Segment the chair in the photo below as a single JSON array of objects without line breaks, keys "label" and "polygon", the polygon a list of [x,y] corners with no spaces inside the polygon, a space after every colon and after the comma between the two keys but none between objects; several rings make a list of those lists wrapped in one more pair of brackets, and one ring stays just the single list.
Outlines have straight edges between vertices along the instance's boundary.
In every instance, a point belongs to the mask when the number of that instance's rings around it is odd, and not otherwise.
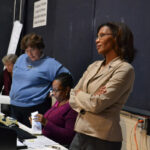
[{"label": "chair", "polygon": [[8,128],[9,127],[0,126],[0,150],[17,150],[16,142],[17,140],[17,136],[16,132],[12,129]]}]

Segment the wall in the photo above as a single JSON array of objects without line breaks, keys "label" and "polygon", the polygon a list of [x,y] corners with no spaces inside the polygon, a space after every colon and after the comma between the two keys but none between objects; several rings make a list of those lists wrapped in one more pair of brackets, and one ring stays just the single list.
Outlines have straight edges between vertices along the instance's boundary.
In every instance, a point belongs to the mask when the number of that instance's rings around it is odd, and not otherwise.
[{"label": "wall", "polygon": [[[22,13],[23,21],[24,25],[22,35],[30,32],[34,32],[42,35],[44,39],[46,47],[44,51],[48,55],[55,58],[67,67],[72,73],[74,77],[76,84],[89,64],[98,59],[102,59],[102,57],[98,56],[95,45],[96,29],[99,24],[108,21],[126,22],[133,32],[134,36],[135,46],[138,51],[133,65],[135,69],[136,78],[134,87],[133,92],[130,97],[126,105],[132,108],[137,108],[136,111],[141,113],[145,111],[148,116],[150,116],[150,107],[149,94],[150,88],[149,84],[150,82],[149,78],[150,74],[150,62],[149,58],[150,52],[150,41],[149,31],[150,21],[146,18],[150,12],[149,5],[150,5],[150,1],[148,0],[143,1],[139,0],[135,1],[127,0],[120,1],[120,0],[79,0],[48,0],[48,8],[47,25],[42,27],[33,28],[33,4],[38,0],[23,0],[23,6]],[[10,0],[2,0],[0,7],[0,14],[2,14],[0,22],[1,26],[0,31],[0,58],[2,58],[6,53],[8,46],[11,33],[13,17],[13,5],[14,1]],[[4,69],[3,68],[1,61],[0,62],[0,70]],[[19,7],[18,2],[21,0],[17,0],[17,7]],[[19,54],[23,52],[19,49]]]},{"label": "wall", "polygon": [[[1,0],[0,11],[1,16],[0,23],[0,55],[0,73],[3,69],[3,65],[1,61],[2,57],[6,55],[7,53],[8,48],[10,40],[13,27],[13,21],[18,20],[20,20],[22,24],[23,22],[24,24],[24,13],[25,1],[27,0]],[[16,52],[17,55],[20,55],[20,45],[19,43]],[[24,27],[23,30],[24,32]]]},{"label": "wall", "polygon": [[134,62],[133,63],[135,70],[136,77],[133,91],[126,105],[132,108],[132,109],[136,108],[137,112],[146,110],[149,112],[146,114],[150,116],[150,109],[149,94],[150,88],[149,83],[150,70],[149,72],[150,64],[149,56],[150,54],[150,41],[149,30],[150,22],[147,17],[150,12],[149,8],[150,2],[149,0],[145,0],[144,2],[140,0],[135,1],[127,0],[119,1],[121,0],[81,0],[48,0],[48,20],[47,25],[42,27],[32,28],[33,22],[33,5],[36,0],[28,0],[27,3],[26,15],[24,27],[25,29],[25,33],[34,32],[42,35],[45,41],[46,46],[45,53],[50,56],[55,58],[66,66],[72,73],[74,77],[76,82],[78,81],[89,64],[98,59],[100,59],[103,57],[98,56],[95,45],[96,30],[99,24],[109,21],[124,22],[130,27],[133,32],[135,45],[138,51]]},{"label": "wall", "polygon": [[35,0],[31,0],[27,2],[27,7],[25,23],[25,29],[26,33],[33,32],[34,32],[43,36],[45,43],[46,47],[44,50],[45,53],[50,56],[55,58],[66,66],[72,73],[74,77],[76,82],[81,76],[87,66],[90,62],[92,58],[92,51],[93,29],[93,21],[92,23],[94,12],[94,5],[93,0],[82,0],[84,1],[78,0],[49,0],[48,2],[48,6],[47,25],[42,27],[33,28],[33,7]]},{"label": "wall", "polygon": [[[150,98],[149,92],[150,94],[150,85],[149,87],[150,81],[149,79],[150,75],[150,58],[149,60],[150,52],[150,35],[149,37],[150,30],[149,25],[150,27],[150,21],[147,17],[150,12],[149,5],[150,7],[150,2],[149,0],[145,0],[144,2],[140,0],[133,1],[129,0],[104,0],[106,1],[100,0],[96,0],[95,22],[95,26],[96,26],[102,22],[111,21],[118,21],[125,22],[130,28],[133,33],[134,37],[134,41],[135,47],[137,51],[136,57],[133,63],[133,65],[135,69],[135,82],[132,94],[131,94],[129,99],[126,105],[130,107],[136,108],[138,114],[139,110],[141,114],[144,110],[145,110],[149,111],[149,112],[146,114],[150,116],[150,105],[149,96]],[[94,55],[94,59],[95,59],[97,55],[95,50],[93,50]]]},{"label": "wall", "polygon": [[13,0],[1,0],[0,9],[1,18],[0,21],[0,71],[4,70],[3,69],[3,66],[1,60],[4,55],[6,55],[7,51],[10,38],[11,34],[12,27],[13,21],[13,2],[14,4]]}]

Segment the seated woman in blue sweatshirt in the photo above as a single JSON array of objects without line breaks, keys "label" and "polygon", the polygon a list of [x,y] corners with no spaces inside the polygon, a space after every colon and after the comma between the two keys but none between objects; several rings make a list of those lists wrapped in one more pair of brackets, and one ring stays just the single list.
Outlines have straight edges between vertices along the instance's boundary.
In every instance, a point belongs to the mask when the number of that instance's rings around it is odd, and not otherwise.
[{"label": "seated woman in blue sweatshirt", "polygon": [[44,55],[43,50],[45,46],[42,37],[36,34],[32,33],[33,34],[28,34],[24,36],[21,42],[21,50],[25,50],[25,54],[21,55],[17,60],[15,64],[13,69],[13,73],[12,84],[10,93],[11,103],[11,116],[16,119],[20,122],[30,127],[29,117],[31,113],[32,112],[37,111],[43,114],[50,108],[51,102],[49,99],[47,99],[53,81],[57,75],[63,72],[70,72],[64,66],[53,58]]}]

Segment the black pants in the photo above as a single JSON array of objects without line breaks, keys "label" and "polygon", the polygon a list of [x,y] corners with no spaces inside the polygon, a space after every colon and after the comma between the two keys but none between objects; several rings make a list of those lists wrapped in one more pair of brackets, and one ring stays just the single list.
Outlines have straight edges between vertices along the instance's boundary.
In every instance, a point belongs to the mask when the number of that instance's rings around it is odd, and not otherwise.
[{"label": "black pants", "polygon": [[29,122],[29,117],[30,117],[32,112],[37,111],[41,114],[44,114],[49,108],[50,110],[52,100],[50,99],[52,98],[47,98],[43,103],[35,106],[29,107],[20,107],[11,105],[11,117],[15,118],[16,119],[23,124],[29,127],[31,127],[30,120]]},{"label": "black pants", "polygon": [[70,146],[69,150],[121,150],[121,148],[122,142],[112,142],[99,139],[94,137],[79,133],[76,133],[76,134]]}]

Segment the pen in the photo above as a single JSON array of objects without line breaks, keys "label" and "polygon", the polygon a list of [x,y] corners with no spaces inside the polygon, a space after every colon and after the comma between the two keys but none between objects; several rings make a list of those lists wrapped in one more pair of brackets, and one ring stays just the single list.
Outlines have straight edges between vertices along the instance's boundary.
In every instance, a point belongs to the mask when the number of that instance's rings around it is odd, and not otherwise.
[{"label": "pen", "polygon": [[45,145],[46,147],[50,147],[57,150],[60,150],[60,147],[59,146],[49,145]]}]

